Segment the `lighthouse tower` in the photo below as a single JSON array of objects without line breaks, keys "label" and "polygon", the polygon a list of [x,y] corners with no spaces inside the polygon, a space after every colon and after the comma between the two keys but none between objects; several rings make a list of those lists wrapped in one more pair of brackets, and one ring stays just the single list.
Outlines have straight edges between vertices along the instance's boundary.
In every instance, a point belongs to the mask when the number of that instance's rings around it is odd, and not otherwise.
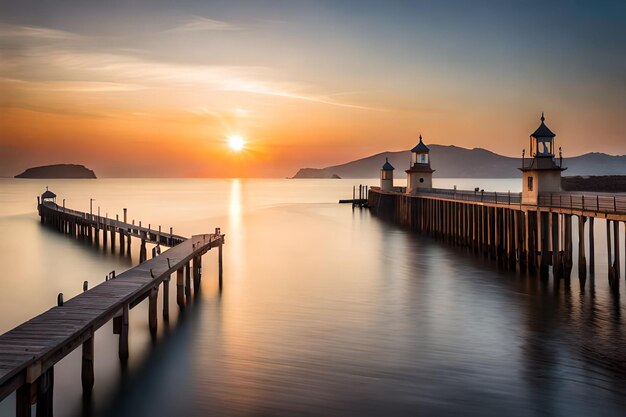
[{"label": "lighthouse tower", "polygon": [[559,154],[558,165],[555,159],[554,148],[554,139],[556,135],[544,124],[545,118],[542,112],[540,126],[530,136],[530,158],[527,160],[523,157],[521,170],[523,174],[522,202],[525,204],[538,204],[539,193],[561,192],[561,172],[566,169],[562,165],[562,157],[559,147]]},{"label": "lighthouse tower", "polygon": [[380,187],[382,191],[390,192],[393,188],[393,172],[395,168],[388,162],[388,158],[386,158],[386,161],[382,167],[380,173]]},{"label": "lighthouse tower", "polygon": [[432,173],[435,171],[430,167],[429,149],[423,142],[421,134],[418,143],[411,151],[412,157],[410,169],[406,170],[407,176],[407,185],[406,194],[415,194],[420,189],[427,189],[432,188]]}]

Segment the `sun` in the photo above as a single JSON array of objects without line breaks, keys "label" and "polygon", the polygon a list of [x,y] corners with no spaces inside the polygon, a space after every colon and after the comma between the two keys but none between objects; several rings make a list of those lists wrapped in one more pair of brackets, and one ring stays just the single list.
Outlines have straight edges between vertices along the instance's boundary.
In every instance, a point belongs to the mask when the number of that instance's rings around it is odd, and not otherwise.
[{"label": "sun", "polygon": [[244,149],[245,141],[243,137],[239,135],[233,135],[228,138],[228,145],[232,151],[238,152]]}]

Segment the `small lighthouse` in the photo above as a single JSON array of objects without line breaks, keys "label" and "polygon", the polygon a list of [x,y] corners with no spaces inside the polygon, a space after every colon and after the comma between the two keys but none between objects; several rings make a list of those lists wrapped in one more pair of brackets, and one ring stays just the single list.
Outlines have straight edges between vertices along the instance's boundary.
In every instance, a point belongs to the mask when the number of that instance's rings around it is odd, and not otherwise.
[{"label": "small lighthouse", "polygon": [[523,181],[522,202],[525,204],[538,204],[539,193],[561,192],[561,172],[566,169],[562,165],[562,160],[561,151],[559,147],[559,154],[558,165],[555,159],[554,148],[554,139],[556,135],[546,126],[544,114],[542,112],[540,125],[530,136],[530,157],[527,161],[523,156],[521,170],[523,173]]},{"label": "small lighthouse", "polygon": [[393,172],[395,168],[388,162],[388,158],[386,158],[386,161],[382,167],[380,173],[380,187],[382,191],[390,192],[393,188]]},{"label": "small lighthouse", "polygon": [[419,143],[411,150],[412,156],[410,169],[406,170],[407,176],[407,185],[406,194],[413,194],[420,189],[428,189],[432,188],[432,173],[435,171],[430,167],[429,149],[423,142],[421,134],[419,137]]}]

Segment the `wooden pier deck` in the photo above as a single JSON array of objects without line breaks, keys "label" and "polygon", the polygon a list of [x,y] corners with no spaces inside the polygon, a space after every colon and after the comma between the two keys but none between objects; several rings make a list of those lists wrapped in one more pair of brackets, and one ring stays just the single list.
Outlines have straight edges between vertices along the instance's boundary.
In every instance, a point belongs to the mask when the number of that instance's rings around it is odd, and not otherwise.
[{"label": "wooden pier deck", "polygon": [[[576,238],[572,232],[573,217],[577,217],[578,229],[578,271],[580,280],[585,280],[588,272],[595,274],[595,260],[594,219],[603,219],[606,223],[608,277],[610,286],[617,292],[621,273],[620,224],[626,222],[626,194],[552,193],[539,195],[538,204],[525,204],[520,193],[487,193],[480,191],[433,189],[420,190],[415,194],[406,194],[404,188],[396,187],[391,191],[383,191],[375,187],[368,192],[369,208],[374,214],[388,218],[415,231],[434,236],[454,245],[465,247],[497,261],[499,265],[533,273],[538,270],[542,278],[548,278],[550,265],[553,277],[569,279],[573,264],[573,248]],[[589,221],[588,234],[584,231]]]},{"label": "wooden pier deck", "polygon": [[[181,236],[166,235],[167,243],[176,245],[131,269],[120,274],[64,302],[60,293],[57,306],[20,325],[0,336],[0,401],[16,390],[16,416],[21,417],[30,416],[32,404],[37,403],[37,415],[47,416],[52,414],[53,371],[55,364],[82,344],[82,385],[85,393],[91,392],[94,382],[94,332],[113,319],[114,334],[119,334],[119,357],[123,364],[128,360],[128,311],[148,297],[149,301],[148,322],[152,335],[156,337],[157,325],[157,300],[159,288],[163,287],[163,321],[169,321],[169,285],[172,273],[176,273],[176,301],[181,310],[191,298],[192,277],[194,292],[198,291],[201,278],[201,256],[213,248],[218,248],[219,278],[221,289],[222,273],[222,248],[224,236],[217,227],[215,233],[195,235],[188,239]],[[38,205],[43,224],[59,225],[80,224],[86,219],[85,225],[96,229],[101,223],[88,214],[62,208],[50,202]],[[147,229],[114,220],[107,225],[158,244],[166,244],[157,233],[151,234]],[[72,227],[64,227],[62,231],[67,232]]]}]

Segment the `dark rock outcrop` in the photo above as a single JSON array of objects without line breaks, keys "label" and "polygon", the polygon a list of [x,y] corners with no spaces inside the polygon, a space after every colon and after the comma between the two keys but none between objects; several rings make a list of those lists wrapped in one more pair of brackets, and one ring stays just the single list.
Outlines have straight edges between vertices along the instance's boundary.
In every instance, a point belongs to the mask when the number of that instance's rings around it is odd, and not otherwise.
[{"label": "dark rock outcrop", "polygon": [[29,168],[22,173],[15,176],[15,178],[34,179],[95,179],[96,177],[94,171],[89,169],[82,165],[68,164],[54,164],[56,165],[51,165]]}]

